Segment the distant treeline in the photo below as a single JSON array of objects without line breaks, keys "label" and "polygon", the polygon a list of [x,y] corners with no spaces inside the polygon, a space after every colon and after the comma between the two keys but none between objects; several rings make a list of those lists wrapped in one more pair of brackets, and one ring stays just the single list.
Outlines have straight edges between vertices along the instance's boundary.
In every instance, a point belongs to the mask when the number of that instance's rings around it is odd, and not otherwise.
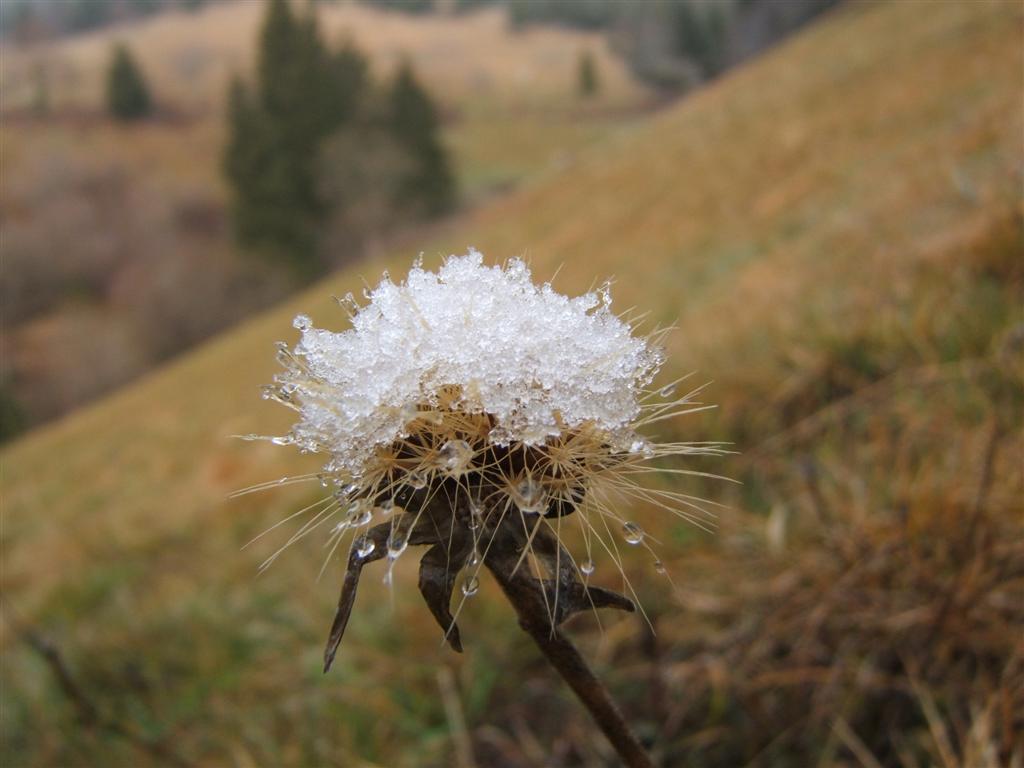
[{"label": "distant treeline", "polygon": [[[506,6],[512,26],[551,24],[606,32],[614,48],[624,57],[637,77],[655,86],[680,91],[711,78],[735,64],[764,49],[842,0],[581,0],[359,0],[365,4],[392,11],[416,14],[467,12],[486,6]],[[0,4],[0,37],[31,40],[97,28],[116,21],[142,17],[170,9],[194,10],[219,0],[6,0]],[[310,0],[310,4],[333,4],[342,0]]]},{"label": "distant treeline", "polygon": [[636,75],[650,84],[669,89],[683,89],[713,77],[729,67],[766,48],[841,0],[647,0],[640,2],[625,0],[360,0],[365,3],[390,10],[417,13],[470,10],[484,6],[507,6],[510,24],[520,27],[535,24],[552,24],[584,29],[606,31],[615,49],[623,55]]},{"label": "distant treeline", "polygon": [[99,28],[114,22],[144,17],[169,9],[197,10],[203,6],[221,0],[4,0],[0,5],[0,36],[24,41],[52,37]]}]

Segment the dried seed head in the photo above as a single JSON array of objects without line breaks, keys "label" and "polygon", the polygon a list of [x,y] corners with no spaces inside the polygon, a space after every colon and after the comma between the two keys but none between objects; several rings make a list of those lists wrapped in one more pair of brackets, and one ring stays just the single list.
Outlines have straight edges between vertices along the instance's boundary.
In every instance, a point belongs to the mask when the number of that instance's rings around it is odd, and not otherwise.
[{"label": "dried seed head", "polygon": [[[341,517],[344,525],[334,528],[335,547],[349,530],[357,537],[376,513],[384,520],[419,519],[425,504],[446,500],[452,524],[469,537],[464,556],[486,551],[487,540],[505,522],[523,528],[522,519],[540,524],[580,510],[586,555],[575,570],[587,577],[594,569],[590,551],[609,549],[602,535],[617,529],[625,542],[650,548],[641,527],[620,517],[613,504],[641,500],[688,517],[703,508],[688,496],[638,486],[634,479],[647,461],[661,456],[720,452],[718,445],[654,444],[636,431],[645,424],[693,409],[690,396],[675,397],[676,382],[647,390],[663,359],[652,336],[636,336],[629,324],[612,313],[608,287],[573,299],[555,292],[549,284],[534,285],[528,267],[518,259],[501,266],[485,266],[480,254],[471,250],[466,256],[449,258],[435,274],[415,265],[404,284],[385,279],[366,294],[368,302],[362,307],[349,297],[342,301],[353,326],[342,333],[319,329],[303,314],[294,319],[302,338],[293,349],[278,349],[283,370],[265,396],[298,411],[299,419],[287,436],[265,438],[328,457],[319,479],[338,488],[319,515]],[[410,542],[407,528],[380,542],[376,549],[396,559]],[[373,541],[356,537],[352,551],[364,558],[373,557]],[[466,583],[475,592],[475,571]]]}]

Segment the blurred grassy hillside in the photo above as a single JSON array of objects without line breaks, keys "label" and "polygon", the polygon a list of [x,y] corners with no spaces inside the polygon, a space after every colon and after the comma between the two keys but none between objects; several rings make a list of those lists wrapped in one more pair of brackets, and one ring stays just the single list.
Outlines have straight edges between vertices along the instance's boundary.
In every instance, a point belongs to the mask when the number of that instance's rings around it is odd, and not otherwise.
[{"label": "blurred grassy hillside", "polygon": [[[538,276],[573,294],[614,275],[616,307],[650,309],[656,321],[675,324],[666,379],[694,370],[719,410],[668,424],[660,436],[733,440],[740,456],[695,461],[690,468],[731,474],[744,484],[687,481],[678,487],[729,504],[710,536],[643,508],[633,513],[661,542],[671,584],[642,556],[627,552],[628,571],[657,632],[637,619],[581,619],[572,629],[664,765],[1004,765],[1024,748],[1022,436],[1024,328],[1020,44],[1023,16],[1015,2],[903,3],[850,5],[672,109],[590,149],[572,165],[460,220],[420,245],[428,264],[473,245],[495,260],[525,253]],[[478,763],[487,766],[615,765],[579,708],[539,660],[489,583],[460,617],[467,653],[461,658],[444,649],[415,589],[414,556],[401,561],[393,594],[369,576],[334,671],[320,675],[320,653],[338,587],[340,562],[315,581],[325,551],[307,539],[259,577],[255,568],[288,537],[284,528],[241,550],[253,536],[321,495],[319,486],[293,485],[227,502],[228,491],[265,480],[316,470],[316,459],[230,439],[228,435],[285,429],[289,415],[259,400],[258,387],[274,374],[272,341],[294,338],[289,319],[300,309],[326,327],[344,327],[331,297],[406,269],[415,253],[401,251],[345,272],[99,404],[20,440],[3,451],[3,765],[273,765],[438,766],[454,764],[451,710],[462,708]],[[621,587],[612,564],[599,562],[595,580]]]}]

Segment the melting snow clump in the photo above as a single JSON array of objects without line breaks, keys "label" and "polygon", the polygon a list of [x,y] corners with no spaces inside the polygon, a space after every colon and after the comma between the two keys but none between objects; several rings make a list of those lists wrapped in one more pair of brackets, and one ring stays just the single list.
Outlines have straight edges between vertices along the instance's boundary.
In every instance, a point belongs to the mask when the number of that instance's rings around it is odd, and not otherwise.
[{"label": "melting snow clump", "polygon": [[526,263],[516,258],[501,266],[486,266],[480,253],[471,249],[466,256],[449,257],[435,274],[416,265],[400,285],[387,278],[365,294],[369,302],[360,307],[350,295],[340,302],[349,309],[353,327],[340,333],[314,327],[310,318],[299,314],[294,323],[302,337],[294,349],[281,348],[285,372],[277,376],[268,396],[290,404],[301,416],[286,440],[310,451],[327,451],[332,457],[330,468],[358,475],[374,451],[402,437],[410,419],[428,414],[445,392],[456,400],[443,405],[465,413],[488,414],[493,427],[488,436],[490,443],[536,445],[568,428],[586,427],[606,431],[628,447],[636,436],[627,428],[640,412],[638,397],[662,364],[662,354],[645,339],[633,335],[630,326],[612,313],[607,287],[572,299],[533,281]]}]

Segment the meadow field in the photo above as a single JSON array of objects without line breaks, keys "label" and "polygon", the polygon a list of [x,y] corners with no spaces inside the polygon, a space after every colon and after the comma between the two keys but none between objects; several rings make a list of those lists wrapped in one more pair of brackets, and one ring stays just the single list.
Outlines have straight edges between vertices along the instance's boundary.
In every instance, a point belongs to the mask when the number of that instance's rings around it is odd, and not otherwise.
[{"label": "meadow field", "polygon": [[[448,651],[416,592],[414,560],[400,561],[391,591],[368,570],[352,624],[330,675],[321,673],[321,655],[341,576],[340,556],[317,578],[327,550],[311,536],[292,547],[261,575],[256,570],[295,530],[286,525],[244,548],[257,534],[324,495],[318,483],[294,484],[229,500],[231,490],[317,470],[318,459],[283,448],[234,440],[231,435],[286,431],[290,413],[258,397],[275,372],[273,341],[295,342],[291,319],[300,310],[330,329],[346,327],[332,296],[375,284],[384,268],[399,278],[421,251],[428,266],[475,246],[492,262],[524,255],[537,277],[574,296],[612,277],[616,311],[634,307],[671,326],[665,381],[690,372],[715,410],[660,424],[658,438],[731,441],[735,456],[691,458],[685,468],[730,476],[738,482],[667,475],[663,486],[719,502],[716,531],[705,533],[652,507],[630,510],[655,539],[667,576],[642,552],[623,552],[624,567],[648,617],[581,617],[569,628],[663,766],[1019,766],[1024,760],[1024,171],[1021,47],[1024,15],[1018,2],[847,3],[775,49],[658,113],[623,123],[495,201],[472,209],[417,243],[373,255],[88,408],[32,432],[2,449],[2,764],[8,766],[162,766],[166,765],[551,768],[618,764],[579,706],[523,636],[494,584],[486,582],[460,614],[465,654]],[[595,582],[620,589],[624,580],[610,561],[598,561]]]}]

